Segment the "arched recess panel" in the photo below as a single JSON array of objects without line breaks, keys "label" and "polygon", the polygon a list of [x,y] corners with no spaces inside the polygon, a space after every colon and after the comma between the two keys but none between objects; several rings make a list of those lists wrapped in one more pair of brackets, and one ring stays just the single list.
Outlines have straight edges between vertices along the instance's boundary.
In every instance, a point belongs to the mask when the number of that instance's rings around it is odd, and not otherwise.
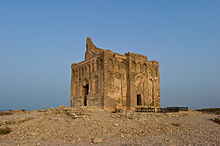
[{"label": "arched recess panel", "polygon": [[111,71],[113,68],[113,61],[110,57],[108,60],[108,67]]},{"label": "arched recess panel", "polygon": [[154,97],[153,92],[153,81],[154,80],[150,79],[148,81],[148,95],[149,101],[151,103],[149,103],[151,107],[153,104]]}]

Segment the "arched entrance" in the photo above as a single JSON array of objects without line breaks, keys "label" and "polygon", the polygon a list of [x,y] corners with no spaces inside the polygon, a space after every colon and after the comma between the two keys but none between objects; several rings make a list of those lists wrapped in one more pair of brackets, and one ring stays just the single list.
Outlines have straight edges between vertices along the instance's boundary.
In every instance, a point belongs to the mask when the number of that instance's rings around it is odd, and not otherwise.
[{"label": "arched entrance", "polygon": [[83,92],[82,90],[83,94],[83,97],[82,95],[83,100],[83,104],[82,102],[83,106],[87,106],[87,99],[89,92],[89,83],[87,82],[85,82],[83,86],[83,90],[82,88]]}]

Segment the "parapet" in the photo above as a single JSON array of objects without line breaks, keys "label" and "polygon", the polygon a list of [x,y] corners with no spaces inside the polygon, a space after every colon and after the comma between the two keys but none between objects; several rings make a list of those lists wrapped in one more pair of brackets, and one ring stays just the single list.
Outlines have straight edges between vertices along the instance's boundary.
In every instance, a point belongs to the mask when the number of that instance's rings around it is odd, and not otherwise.
[{"label": "parapet", "polygon": [[134,59],[138,59],[147,61],[147,56],[135,53],[127,52],[129,53],[125,53],[126,56],[130,56],[134,58]]}]

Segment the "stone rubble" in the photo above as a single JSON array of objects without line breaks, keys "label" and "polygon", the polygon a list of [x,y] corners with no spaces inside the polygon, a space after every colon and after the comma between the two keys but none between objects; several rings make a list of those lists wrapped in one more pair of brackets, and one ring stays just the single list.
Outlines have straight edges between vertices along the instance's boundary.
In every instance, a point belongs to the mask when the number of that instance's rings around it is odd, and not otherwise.
[{"label": "stone rubble", "polygon": [[220,125],[210,120],[211,119],[219,118],[219,115],[203,113],[191,110],[187,112],[171,113],[111,113],[97,107],[88,107],[74,108],[63,106],[56,108],[43,109],[38,111],[29,111],[18,114],[0,116],[0,128],[7,126],[12,129],[10,133],[0,135],[0,146],[9,145],[85,145],[89,145],[93,144],[104,145],[220,145]]}]

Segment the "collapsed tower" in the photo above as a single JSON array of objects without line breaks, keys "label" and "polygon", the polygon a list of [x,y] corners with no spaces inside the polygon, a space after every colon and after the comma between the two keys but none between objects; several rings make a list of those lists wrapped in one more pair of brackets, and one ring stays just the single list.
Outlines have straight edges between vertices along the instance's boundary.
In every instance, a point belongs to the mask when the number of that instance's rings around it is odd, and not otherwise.
[{"label": "collapsed tower", "polygon": [[118,109],[125,111],[134,111],[137,107],[156,108],[160,107],[160,87],[159,64],[157,61],[148,61],[146,56],[129,52],[124,55],[119,54],[111,51],[98,48],[92,42],[90,37],[87,38],[86,47],[85,60],[81,62],[77,63],[73,63],[71,66],[72,71],[71,82],[71,107],[90,106],[97,106],[105,109],[111,111]]}]

